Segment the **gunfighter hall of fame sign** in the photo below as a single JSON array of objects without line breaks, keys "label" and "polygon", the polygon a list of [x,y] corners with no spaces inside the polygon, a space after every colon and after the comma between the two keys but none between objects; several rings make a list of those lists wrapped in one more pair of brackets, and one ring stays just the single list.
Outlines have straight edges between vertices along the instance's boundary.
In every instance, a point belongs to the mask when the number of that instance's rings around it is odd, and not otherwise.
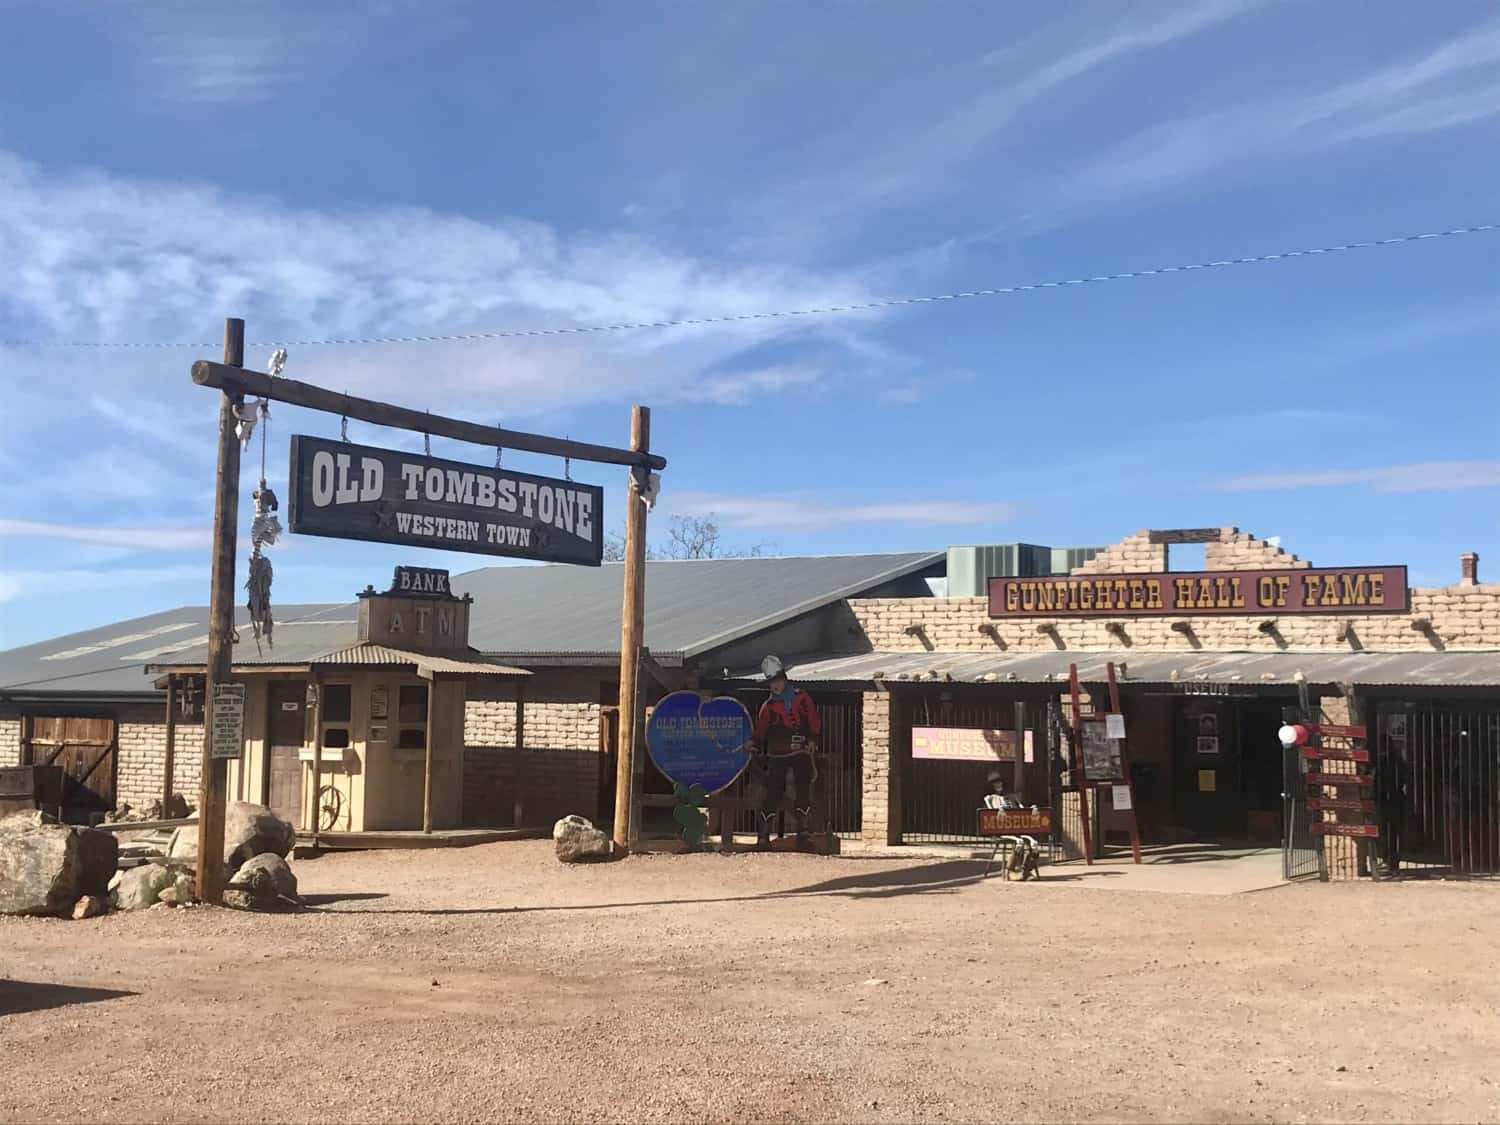
[{"label": "gunfighter hall of fame sign", "polygon": [[600,565],[603,547],[602,514],[603,490],[598,486],[299,435],[291,438],[289,525],[294,533],[583,565]]}]

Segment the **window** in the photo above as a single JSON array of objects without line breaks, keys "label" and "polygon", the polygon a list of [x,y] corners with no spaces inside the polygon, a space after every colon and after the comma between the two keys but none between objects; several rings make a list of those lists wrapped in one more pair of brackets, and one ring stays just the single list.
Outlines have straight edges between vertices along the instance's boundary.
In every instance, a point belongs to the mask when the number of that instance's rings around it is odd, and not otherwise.
[{"label": "window", "polygon": [[425,749],[427,744],[427,721],[428,685],[404,685],[399,688],[397,717],[399,725],[396,745],[397,749]]},{"label": "window", "polygon": [[321,688],[321,702],[322,746],[326,749],[345,749],[351,745],[350,729],[349,725],[352,721],[352,688],[350,684],[323,684]]}]

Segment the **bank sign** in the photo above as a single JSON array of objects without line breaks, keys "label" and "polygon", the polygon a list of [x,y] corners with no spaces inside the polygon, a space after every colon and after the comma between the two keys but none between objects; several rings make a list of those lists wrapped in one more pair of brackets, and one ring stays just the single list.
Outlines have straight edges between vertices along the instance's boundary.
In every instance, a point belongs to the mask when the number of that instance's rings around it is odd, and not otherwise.
[{"label": "bank sign", "polygon": [[1357,614],[1402,613],[1410,610],[1405,566],[1387,567],[1316,568],[1137,574],[1105,574],[1027,578],[1001,577],[989,579],[989,613],[991,617],[1091,617],[1255,615],[1274,614]]},{"label": "bank sign", "polygon": [[471,553],[598,566],[602,559],[602,489],[596,486],[300,435],[291,438],[289,525],[292,533],[364,540]]}]

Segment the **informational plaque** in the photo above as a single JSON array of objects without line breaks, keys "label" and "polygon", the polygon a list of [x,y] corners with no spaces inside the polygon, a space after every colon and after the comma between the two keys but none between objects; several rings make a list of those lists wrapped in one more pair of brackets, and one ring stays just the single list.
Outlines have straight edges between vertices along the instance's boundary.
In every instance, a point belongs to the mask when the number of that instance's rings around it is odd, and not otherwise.
[{"label": "informational plaque", "polygon": [[240,683],[219,683],[214,685],[211,709],[211,757],[217,759],[237,759],[241,756],[243,744],[245,685]]},{"label": "informational plaque", "polygon": [[1123,767],[1119,741],[1108,736],[1107,723],[1100,717],[1088,717],[1081,724],[1081,745],[1084,777],[1090,781],[1123,781]]}]

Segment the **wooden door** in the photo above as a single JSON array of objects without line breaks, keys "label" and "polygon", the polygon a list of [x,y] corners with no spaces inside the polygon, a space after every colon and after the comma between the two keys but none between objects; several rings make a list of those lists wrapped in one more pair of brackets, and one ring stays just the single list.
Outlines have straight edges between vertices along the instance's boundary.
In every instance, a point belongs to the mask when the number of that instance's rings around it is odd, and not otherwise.
[{"label": "wooden door", "polygon": [[272,811],[298,828],[302,828],[303,788],[303,765],[299,756],[306,740],[306,685],[303,680],[273,681],[269,686],[268,699],[269,717],[267,788],[266,804]]},{"label": "wooden door", "polygon": [[30,760],[27,764],[60,766],[63,771],[62,803],[70,819],[86,819],[88,813],[114,809],[116,770],[116,725],[111,718],[33,717],[31,721]]}]

